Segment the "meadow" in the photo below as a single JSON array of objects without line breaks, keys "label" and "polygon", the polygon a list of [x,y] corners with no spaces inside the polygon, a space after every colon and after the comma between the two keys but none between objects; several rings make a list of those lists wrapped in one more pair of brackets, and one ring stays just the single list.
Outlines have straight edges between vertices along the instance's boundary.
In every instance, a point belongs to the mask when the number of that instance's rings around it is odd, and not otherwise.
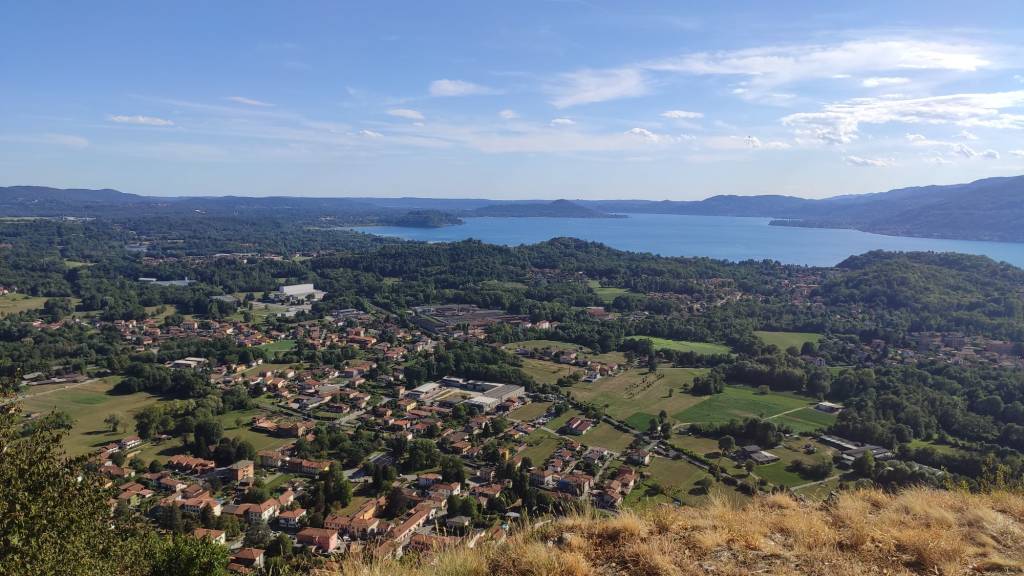
[{"label": "meadow", "polygon": [[633,339],[646,339],[651,340],[654,346],[655,350],[666,349],[682,352],[692,352],[698,354],[710,355],[715,354],[729,354],[733,351],[727,346],[720,344],[667,339],[663,338],[646,336],[640,336]]},{"label": "meadow", "polygon": [[640,429],[646,429],[649,420],[656,417],[662,409],[673,417],[703,400],[681,390],[691,385],[694,376],[705,373],[706,369],[686,368],[661,368],[654,374],[636,369],[623,372],[614,376],[603,378],[594,383],[583,382],[573,385],[571,392],[575,399],[591,403],[604,408],[608,414],[617,419],[625,421]]},{"label": "meadow", "polygon": [[726,386],[722,393],[699,398],[703,400],[675,416],[680,421],[686,423],[723,423],[733,419],[741,420],[748,417],[756,417],[769,418],[790,410],[796,410],[809,406],[811,399],[793,394],[775,392],[761,393],[756,389],[744,386]]},{"label": "meadow", "polygon": [[0,316],[12,314],[16,314],[30,310],[36,310],[42,308],[47,298],[43,297],[35,297],[17,293],[12,293],[0,296]]},{"label": "meadow", "polygon": [[767,331],[755,331],[754,334],[766,344],[773,345],[784,351],[790,347],[795,347],[799,349],[807,342],[818,343],[824,335],[817,333],[789,332]]},{"label": "meadow", "polygon": [[624,288],[610,287],[604,287],[598,282],[593,280],[588,283],[591,288],[605,304],[610,304],[618,296],[628,294],[629,290]]}]

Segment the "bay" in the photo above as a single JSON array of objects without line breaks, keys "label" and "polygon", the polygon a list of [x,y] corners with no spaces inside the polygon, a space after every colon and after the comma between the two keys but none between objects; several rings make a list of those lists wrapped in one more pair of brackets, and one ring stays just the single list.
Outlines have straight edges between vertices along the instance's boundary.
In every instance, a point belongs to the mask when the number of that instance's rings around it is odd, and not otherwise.
[{"label": "bay", "polygon": [[355,227],[351,229],[373,234],[427,242],[447,242],[474,238],[488,243],[512,246],[537,243],[557,237],[570,237],[599,242],[617,249],[671,256],[701,256],[732,261],[772,259],[785,263],[818,266],[832,266],[851,256],[874,250],[955,252],[983,255],[1024,268],[1024,244],[886,236],[853,230],[770,226],[768,218],[646,214],[629,214],[627,218],[602,219],[546,218],[503,218],[497,217],[467,218],[463,224],[439,228],[413,228],[389,226]]}]

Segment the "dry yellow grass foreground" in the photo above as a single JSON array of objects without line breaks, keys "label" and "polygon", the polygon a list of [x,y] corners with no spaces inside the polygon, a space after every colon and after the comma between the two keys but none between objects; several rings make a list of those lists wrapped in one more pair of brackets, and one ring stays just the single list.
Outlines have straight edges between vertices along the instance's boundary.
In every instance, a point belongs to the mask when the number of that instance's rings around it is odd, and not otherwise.
[{"label": "dry yellow grass foreground", "polygon": [[713,499],[707,507],[678,509],[662,507],[605,518],[584,515],[562,519],[513,535],[504,543],[476,549],[454,549],[425,560],[406,559],[366,565],[352,559],[325,573],[365,576],[460,576],[717,575],[723,576],[747,574],[841,576],[927,574],[1024,574],[1024,495],[1006,493],[974,494],[926,489],[910,489],[894,495],[874,490],[846,492],[827,504],[804,504],[784,495],[766,496],[739,508],[723,499]]}]

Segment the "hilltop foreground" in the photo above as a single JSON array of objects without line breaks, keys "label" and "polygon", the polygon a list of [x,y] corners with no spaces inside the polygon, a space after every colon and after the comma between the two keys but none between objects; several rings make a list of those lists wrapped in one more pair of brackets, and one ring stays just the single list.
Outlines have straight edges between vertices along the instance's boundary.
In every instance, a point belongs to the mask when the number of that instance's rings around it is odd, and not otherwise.
[{"label": "hilltop foreground", "polygon": [[1024,570],[1024,495],[1001,492],[986,495],[913,488],[894,495],[868,489],[842,493],[825,504],[801,503],[786,495],[763,496],[740,508],[714,497],[708,507],[690,508],[655,507],[614,517],[597,518],[585,515],[559,519],[516,534],[502,544],[482,549],[460,549],[444,552],[424,563],[386,562],[369,565],[354,561],[320,572],[324,575],[438,576],[633,575],[736,575],[740,574],[850,576],[870,574],[1021,574]]}]

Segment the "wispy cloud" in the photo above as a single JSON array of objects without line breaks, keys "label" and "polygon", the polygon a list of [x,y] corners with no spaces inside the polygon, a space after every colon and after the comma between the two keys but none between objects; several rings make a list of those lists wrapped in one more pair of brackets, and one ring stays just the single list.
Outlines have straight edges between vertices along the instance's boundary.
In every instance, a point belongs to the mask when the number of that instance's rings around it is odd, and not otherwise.
[{"label": "wispy cloud", "polygon": [[783,124],[793,129],[798,136],[813,139],[832,144],[845,144],[857,139],[861,124],[883,125],[891,123],[940,125],[947,124],[963,127],[1024,128],[1024,115],[1007,113],[1003,110],[1024,105],[1024,91],[946,95],[911,99],[865,98],[827,105],[819,111],[791,114],[782,119]]},{"label": "wispy cloud", "polygon": [[0,141],[21,143],[57,145],[71,148],[80,149],[88,147],[90,144],[89,140],[83,137],[75,135],[60,133],[45,133],[43,134],[0,134]]},{"label": "wispy cloud", "polygon": [[571,126],[575,124],[575,122],[568,118],[556,118],[550,121],[550,126]]},{"label": "wispy cloud", "polygon": [[910,82],[910,79],[905,77],[872,77],[864,79],[861,83],[861,85],[868,88],[885,87],[900,85],[906,84]]},{"label": "wispy cloud", "polygon": [[686,111],[682,110],[670,110],[660,113],[662,117],[670,119],[699,119],[704,117],[704,114],[699,112]]},{"label": "wispy cloud", "polygon": [[1024,158],[1024,149],[1019,149],[1017,150],[1013,150],[1009,151],[1009,154],[1018,157]]},{"label": "wispy cloud", "polygon": [[273,107],[273,104],[260,100],[239,96],[229,96],[224,98],[232,102],[248,106],[259,107]]},{"label": "wispy cloud", "polygon": [[520,116],[513,110],[509,109],[505,109],[498,112],[499,117],[506,120],[510,120],[518,118]]},{"label": "wispy cloud", "polygon": [[497,94],[501,92],[499,90],[467,81],[447,79],[441,79],[431,82],[429,88],[430,96],[446,97]]},{"label": "wispy cloud", "polygon": [[115,123],[150,126],[173,126],[174,122],[167,119],[157,117],[140,115],[109,115],[108,120]]},{"label": "wispy cloud", "polygon": [[399,109],[392,109],[387,111],[387,115],[412,120],[423,120],[424,116],[421,112],[411,109],[397,108]]},{"label": "wispy cloud", "polygon": [[853,155],[849,155],[844,157],[845,162],[851,166],[862,167],[892,167],[895,163],[892,159],[882,158],[867,158]]},{"label": "wispy cloud", "polygon": [[574,106],[608,101],[645,95],[650,90],[644,73],[640,70],[631,68],[608,70],[583,70],[561,75],[558,83],[550,88],[553,98],[551,102],[556,108],[566,108]]}]

